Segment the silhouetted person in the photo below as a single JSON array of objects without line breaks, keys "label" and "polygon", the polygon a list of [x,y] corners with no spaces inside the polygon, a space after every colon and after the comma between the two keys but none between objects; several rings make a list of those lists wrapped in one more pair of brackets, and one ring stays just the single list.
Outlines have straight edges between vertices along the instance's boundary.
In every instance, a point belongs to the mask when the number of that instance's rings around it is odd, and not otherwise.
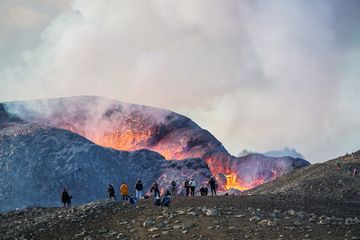
[{"label": "silhouetted person", "polygon": [[154,181],[154,183],[150,191],[150,192],[154,193],[154,197],[156,200],[157,195],[160,199],[160,194],[159,187],[156,181]]},{"label": "silhouetted person", "polygon": [[140,200],[142,197],[143,185],[140,179],[139,178],[135,186],[136,191],[136,195],[135,195],[138,200]]},{"label": "silhouetted person", "polygon": [[211,190],[211,194],[214,195],[216,195],[216,181],[214,177],[210,177],[212,178],[209,180],[209,185]]},{"label": "silhouetted person", "polygon": [[116,200],[115,195],[115,190],[112,184],[109,184],[108,189],[109,198],[112,199],[112,197],[115,201]]},{"label": "silhouetted person", "polygon": [[208,188],[205,186],[201,186],[200,191],[201,196],[207,196],[208,194]]},{"label": "silhouetted person", "polygon": [[123,201],[127,201],[128,199],[128,185],[126,183],[122,183],[120,187],[120,191],[122,198]]},{"label": "silhouetted person", "polygon": [[69,207],[71,204],[71,198],[72,198],[69,194],[66,188],[65,187],[62,193],[62,202],[64,205],[64,207]]},{"label": "silhouetted person", "polygon": [[186,192],[186,196],[189,196],[190,190],[189,178],[188,180],[187,178],[184,184],[184,187]]}]

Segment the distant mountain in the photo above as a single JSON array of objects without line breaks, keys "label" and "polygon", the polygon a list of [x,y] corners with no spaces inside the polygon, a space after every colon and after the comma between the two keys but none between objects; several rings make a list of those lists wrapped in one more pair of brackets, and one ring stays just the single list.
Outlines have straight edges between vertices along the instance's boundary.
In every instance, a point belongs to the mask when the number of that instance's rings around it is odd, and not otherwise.
[{"label": "distant mountain", "polygon": [[[293,148],[285,147],[284,149],[278,150],[266,151],[268,152],[262,153],[262,154],[269,157],[290,157],[294,158],[305,159],[304,157]],[[238,157],[242,157],[256,152],[244,149],[243,151],[238,154]]]},{"label": "distant mountain", "polygon": [[264,153],[265,156],[274,157],[282,157],[286,156],[296,158],[305,159],[304,157],[293,148],[285,147],[284,149],[276,150],[269,151]]}]

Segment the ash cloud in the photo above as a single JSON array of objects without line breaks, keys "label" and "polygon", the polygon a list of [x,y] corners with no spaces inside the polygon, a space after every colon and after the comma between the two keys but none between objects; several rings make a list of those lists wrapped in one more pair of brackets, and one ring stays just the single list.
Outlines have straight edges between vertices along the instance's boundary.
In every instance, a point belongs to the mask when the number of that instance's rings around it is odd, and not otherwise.
[{"label": "ash cloud", "polygon": [[[231,0],[167,1],[163,0],[145,1],[140,0],[122,1],[95,1],[75,0],[67,7],[61,6],[61,12],[48,21],[40,36],[38,45],[22,52],[20,61],[0,68],[0,100],[5,101],[21,99],[48,98],[78,95],[98,95],[123,101],[151,105],[173,110],[188,116],[215,135],[233,154],[244,148],[264,151],[290,146],[294,147],[312,162],[320,162],[344,153],[357,150],[360,130],[360,113],[356,105],[360,99],[359,71],[355,64],[360,61],[359,32],[358,28],[360,5],[357,1],[347,1],[346,5],[338,1],[239,1]],[[6,51],[1,60],[11,55],[12,51]],[[32,7],[39,9],[39,4],[34,1]]]}]

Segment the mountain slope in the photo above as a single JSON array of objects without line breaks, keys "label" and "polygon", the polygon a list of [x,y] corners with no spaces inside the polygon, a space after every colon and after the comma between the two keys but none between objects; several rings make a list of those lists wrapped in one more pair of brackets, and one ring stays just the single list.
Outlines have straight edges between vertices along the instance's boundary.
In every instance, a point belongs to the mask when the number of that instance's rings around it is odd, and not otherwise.
[{"label": "mountain slope", "polygon": [[[336,159],[328,161],[324,163],[319,163],[296,170],[286,175],[280,177],[273,181],[257,187],[248,192],[252,194],[288,194],[307,195],[336,198],[351,201],[359,201],[360,197],[360,192],[357,190],[360,185],[360,179],[359,175],[350,177],[348,169],[352,167],[360,169],[360,150],[358,152],[340,157]],[[335,164],[336,160],[340,160],[342,164],[340,171],[338,171]]]},{"label": "mountain slope", "polygon": [[[211,172],[219,181],[221,190],[232,188],[243,190],[254,187],[261,183],[269,181],[296,168],[309,165],[306,160],[291,158],[271,158],[258,154],[252,156],[253,161],[248,161],[246,157],[238,158],[230,155],[219,141],[210,133],[206,130],[201,128],[189,118],[167,110],[144,106],[124,103],[104,98],[87,96],[88,97],[77,97],[30,101],[5,103],[5,108],[9,113],[29,122],[41,124],[57,128],[65,129],[78,134],[101,146],[113,148],[119,150],[131,151],[143,149],[147,149],[158,152],[167,159],[180,160],[190,158],[200,158],[205,160]],[[252,171],[244,171],[240,169],[249,169]],[[270,169],[268,162],[272,162]]]}]

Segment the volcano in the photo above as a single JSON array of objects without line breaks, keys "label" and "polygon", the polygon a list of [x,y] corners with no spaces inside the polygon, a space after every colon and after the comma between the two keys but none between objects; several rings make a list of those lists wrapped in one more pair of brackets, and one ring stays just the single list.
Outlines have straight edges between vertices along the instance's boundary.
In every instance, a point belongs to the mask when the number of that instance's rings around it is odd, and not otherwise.
[{"label": "volcano", "polygon": [[88,139],[98,145],[124,151],[130,151],[146,149],[158,152],[168,160],[181,160],[191,158],[200,158],[205,160],[211,172],[220,181],[220,188],[224,190],[232,188],[245,190],[274,179],[297,168],[309,165],[306,160],[287,157],[269,157],[259,154],[251,154],[247,156],[237,158],[230,155],[219,141],[211,134],[186,117],[170,111],[146,106],[124,103],[99,97],[84,96],[77,97],[5,103],[4,105],[7,112],[24,120],[30,122],[67,130],[80,135]]}]

